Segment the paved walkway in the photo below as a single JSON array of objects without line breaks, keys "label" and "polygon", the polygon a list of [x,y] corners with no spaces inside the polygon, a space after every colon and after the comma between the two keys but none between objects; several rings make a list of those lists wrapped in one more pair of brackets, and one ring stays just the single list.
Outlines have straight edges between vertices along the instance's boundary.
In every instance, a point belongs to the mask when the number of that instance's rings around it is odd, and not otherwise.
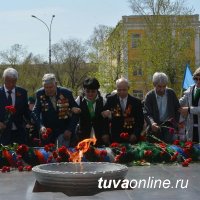
[{"label": "paved walkway", "polygon": [[[69,197],[62,193],[43,192],[37,193],[32,192],[35,182],[35,178],[32,172],[23,172],[13,171],[9,173],[0,173],[0,200],[11,200],[15,199],[24,200],[52,200],[71,199],[78,200],[82,199],[109,200],[127,200],[131,199],[136,200],[182,200],[199,199],[200,193],[200,163],[194,163],[187,167],[183,167],[179,165],[163,165],[161,164],[141,167],[130,167],[126,178],[130,180],[137,180],[137,182],[142,179],[149,180],[149,186],[155,183],[155,180],[160,179],[163,181],[168,178],[171,183],[170,188],[166,189],[162,188],[148,188],[150,189],[137,188],[129,190],[123,190],[107,191],[99,193],[93,196],[81,196]],[[187,188],[181,189],[181,182],[179,182],[178,188],[174,188],[178,179],[183,179],[183,185],[185,188],[188,179],[188,184]]]}]

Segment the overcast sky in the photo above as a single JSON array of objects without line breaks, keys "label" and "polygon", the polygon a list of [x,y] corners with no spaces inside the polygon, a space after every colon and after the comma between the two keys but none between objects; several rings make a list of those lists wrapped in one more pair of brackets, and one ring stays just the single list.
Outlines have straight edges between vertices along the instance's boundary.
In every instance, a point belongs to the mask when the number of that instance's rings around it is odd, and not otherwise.
[{"label": "overcast sky", "polygon": [[[127,0],[0,0],[0,51],[9,49],[12,44],[20,44],[27,48],[28,51],[35,53],[33,55],[40,54],[48,58],[48,32],[45,26],[39,21],[31,17],[31,15],[35,15],[43,20],[48,24],[50,23],[51,17],[54,13],[55,17],[52,26],[52,44],[58,42],[62,39],[76,38],[85,41],[90,37],[95,27],[99,25],[116,26],[123,15],[131,15],[132,13]],[[195,14],[200,14],[200,0],[188,0],[188,6],[193,6],[196,10]]]}]

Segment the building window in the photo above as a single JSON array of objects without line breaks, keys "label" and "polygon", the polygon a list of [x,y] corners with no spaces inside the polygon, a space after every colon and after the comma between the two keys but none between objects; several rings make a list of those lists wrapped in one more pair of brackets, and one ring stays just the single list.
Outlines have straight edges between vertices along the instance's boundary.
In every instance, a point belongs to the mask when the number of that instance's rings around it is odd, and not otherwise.
[{"label": "building window", "polygon": [[133,90],[133,96],[138,98],[142,100],[143,98],[143,91],[141,90]]},{"label": "building window", "polygon": [[137,48],[139,44],[139,42],[141,35],[139,34],[132,34],[132,48]]},{"label": "building window", "polygon": [[133,75],[136,76],[142,76],[143,75],[142,68],[138,66],[134,66],[133,69]]}]

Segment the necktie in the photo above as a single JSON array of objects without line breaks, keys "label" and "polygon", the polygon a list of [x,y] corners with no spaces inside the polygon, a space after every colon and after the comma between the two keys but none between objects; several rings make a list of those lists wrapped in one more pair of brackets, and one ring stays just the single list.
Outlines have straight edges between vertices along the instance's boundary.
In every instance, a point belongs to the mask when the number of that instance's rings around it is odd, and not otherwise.
[{"label": "necktie", "polygon": [[12,96],[11,98],[12,91],[7,91],[8,95],[8,99],[7,97],[8,101],[8,105],[12,105]]},{"label": "necktie", "polygon": [[123,99],[122,98],[120,102],[123,113],[125,110],[125,103]]}]

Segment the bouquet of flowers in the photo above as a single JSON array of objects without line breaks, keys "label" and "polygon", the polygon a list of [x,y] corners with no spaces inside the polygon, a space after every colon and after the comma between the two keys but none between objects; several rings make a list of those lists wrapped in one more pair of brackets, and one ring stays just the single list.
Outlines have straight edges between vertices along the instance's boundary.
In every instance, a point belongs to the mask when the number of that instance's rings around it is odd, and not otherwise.
[{"label": "bouquet of flowers", "polygon": [[[5,114],[5,118],[3,123],[4,123],[6,127],[10,121],[11,117],[16,113],[16,108],[14,106],[10,105],[11,106],[5,106],[5,112],[6,110]],[[1,134],[3,130],[4,131],[2,128],[1,130]]]}]

